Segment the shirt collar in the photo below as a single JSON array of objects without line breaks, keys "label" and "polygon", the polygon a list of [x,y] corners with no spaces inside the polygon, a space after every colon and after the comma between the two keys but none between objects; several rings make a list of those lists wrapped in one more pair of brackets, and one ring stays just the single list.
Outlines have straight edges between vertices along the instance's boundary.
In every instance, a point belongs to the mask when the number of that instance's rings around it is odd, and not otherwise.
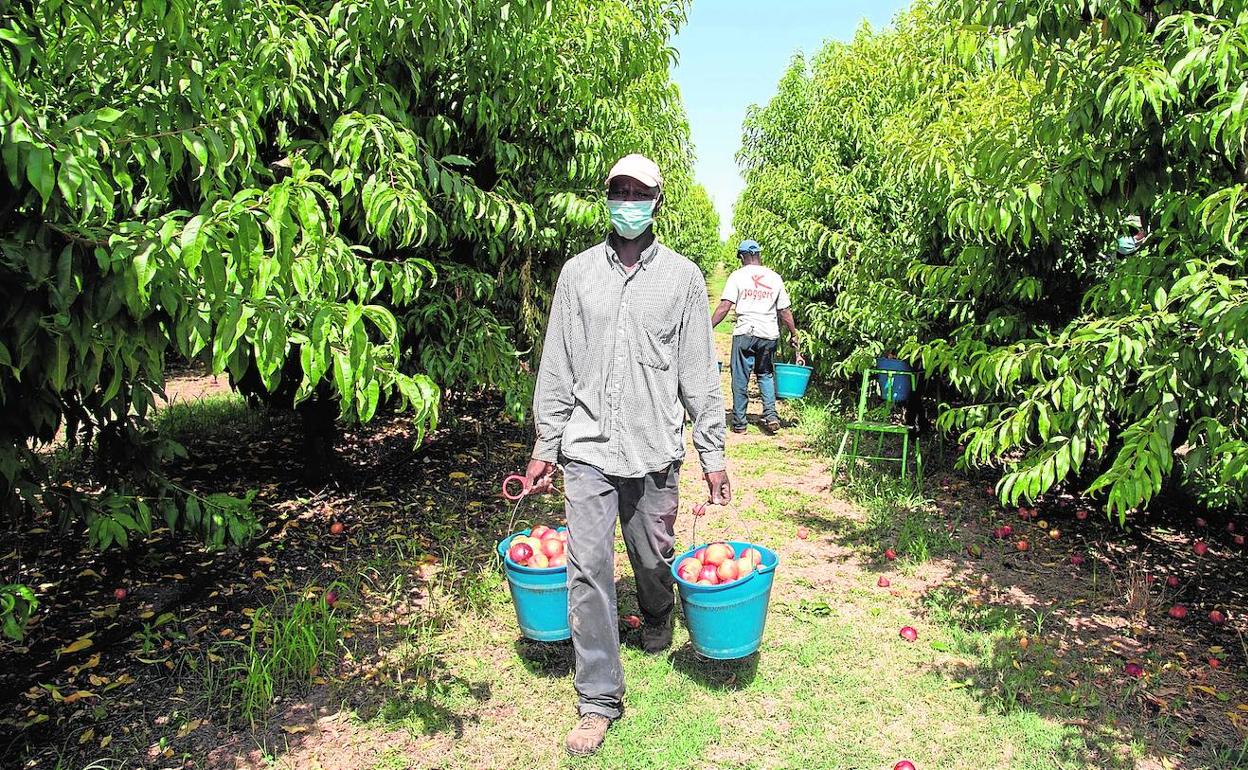
[{"label": "shirt collar", "polygon": [[[645,269],[657,256],[661,245],[656,235],[651,242],[641,253],[637,267]],[[627,272],[619,258],[618,253],[612,244],[612,236],[608,235],[604,242],[604,247],[609,264],[622,271]]]}]

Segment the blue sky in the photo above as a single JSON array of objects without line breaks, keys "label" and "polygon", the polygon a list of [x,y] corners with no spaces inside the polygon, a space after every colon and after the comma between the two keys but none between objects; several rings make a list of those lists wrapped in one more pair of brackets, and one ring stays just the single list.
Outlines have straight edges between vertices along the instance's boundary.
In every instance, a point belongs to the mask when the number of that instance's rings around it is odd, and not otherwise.
[{"label": "blue sky", "polygon": [[875,28],[885,26],[906,3],[896,0],[694,0],[687,24],[674,41],[681,58],[672,75],[680,87],[689,116],[698,159],[695,176],[707,189],[721,214],[721,231],[726,235],[731,230],[731,207],[743,186],[735,159],[740,141],[741,127],[748,105],[767,103],[796,51],[813,55],[826,39],[849,40],[865,18]]}]

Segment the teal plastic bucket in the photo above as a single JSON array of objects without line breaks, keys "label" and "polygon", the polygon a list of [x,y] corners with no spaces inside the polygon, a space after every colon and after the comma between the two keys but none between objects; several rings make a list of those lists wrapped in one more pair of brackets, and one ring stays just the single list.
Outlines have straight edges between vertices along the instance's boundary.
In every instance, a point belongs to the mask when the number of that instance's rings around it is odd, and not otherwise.
[{"label": "teal plastic bucket", "polygon": [[[503,562],[520,630],[526,638],[546,642],[565,640],[571,637],[568,613],[567,567],[531,568],[518,565],[506,555],[513,539],[520,536],[527,536],[532,530],[526,529],[509,536],[498,543],[497,550]],[[559,531],[567,529],[560,526]]]},{"label": "teal plastic bucket", "polygon": [[[907,401],[910,396],[911,392],[912,375],[899,376],[881,373],[876,375],[882,397],[894,403]],[[893,372],[911,373],[913,369],[905,362],[898,359],[886,357],[881,357],[876,360],[876,368]],[[891,386],[891,400],[889,398]]]},{"label": "teal plastic bucket", "polygon": [[813,370],[809,367],[792,364],[778,363],[774,365],[777,396],[786,399],[796,399],[804,397]]},{"label": "teal plastic bucket", "polygon": [[759,567],[745,578],[717,586],[698,585],[684,580],[677,573],[678,566],[684,559],[692,556],[701,545],[682,554],[673,561],[671,572],[678,587],[683,613],[693,647],[702,656],[713,659],[727,660],[745,657],[757,651],[761,644],[775,571],[779,563],[779,557],[774,551],[756,544],[737,541],[727,541],[739,555],[746,548],[757,548],[763,558]]}]

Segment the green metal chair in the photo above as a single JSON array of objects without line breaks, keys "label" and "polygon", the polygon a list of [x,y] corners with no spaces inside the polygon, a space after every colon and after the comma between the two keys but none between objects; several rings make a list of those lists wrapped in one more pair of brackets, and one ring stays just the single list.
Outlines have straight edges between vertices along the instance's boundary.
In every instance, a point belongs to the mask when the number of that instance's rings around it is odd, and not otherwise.
[{"label": "green metal chair", "polygon": [[[856,419],[848,424],[839,446],[832,470],[833,476],[838,472],[848,444],[852,445],[847,460],[851,477],[859,460],[898,462],[903,480],[911,477],[916,488],[922,485],[923,464],[920,442],[915,428],[898,419],[901,414],[899,407],[902,398],[898,398],[896,391],[907,390],[896,386],[899,380],[906,377],[909,387],[906,397],[915,398],[917,381],[915,372],[875,368],[863,370]],[[883,455],[885,438],[891,435],[898,436],[901,441],[901,457]],[[874,456],[860,454],[860,444],[864,434],[876,434],[878,438]],[[868,412],[869,396],[872,392],[882,401],[885,411],[883,417],[874,419]]]}]

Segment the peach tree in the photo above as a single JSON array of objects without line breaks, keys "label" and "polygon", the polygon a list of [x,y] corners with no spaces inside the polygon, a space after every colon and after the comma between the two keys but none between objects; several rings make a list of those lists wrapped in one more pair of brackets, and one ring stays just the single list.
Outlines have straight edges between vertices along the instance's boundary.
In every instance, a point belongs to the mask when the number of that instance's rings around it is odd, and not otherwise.
[{"label": "peach tree", "polygon": [[1120,521],[1171,488],[1213,506],[1242,505],[1248,490],[1248,422],[1244,421],[1248,323],[1248,148],[1248,12],[1239,4],[1078,2],[1057,4],[1016,0],[991,4],[951,1],[909,11],[885,32],[862,31],[850,44],[833,44],[786,75],[774,100],[747,119],[742,156],[749,182],[734,224],[777,242],[783,266],[798,275],[795,288],[824,367],[848,375],[882,352],[900,352],[946,384],[947,405],[937,423],[965,441],[964,463],[1004,468],[998,491],[1006,501],[1033,500],[1065,483],[1098,496]]},{"label": "peach tree", "polygon": [[[241,542],[257,527],[249,499],[176,488],[158,472],[162,460],[185,451],[150,429],[170,355],[197,361],[286,405],[328,402],[341,422],[367,422],[384,408],[409,411],[417,435],[437,424],[443,392],[499,389],[516,412],[528,398],[521,353],[531,347],[562,259],[604,233],[601,180],[610,161],[641,148],[658,156],[687,190],[693,188],[687,121],[667,73],[673,54],[666,43],[686,13],[681,0],[508,0],[346,0],[297,4],[275,0],[51,0],[11,4],[0,19],[0,506],[11,516],[50,508],[101,548],[148,535],[160,521],[215,546]],[[96,457],[99,484],[86,489],[50,483],[44,449],[60,436]]]}]

